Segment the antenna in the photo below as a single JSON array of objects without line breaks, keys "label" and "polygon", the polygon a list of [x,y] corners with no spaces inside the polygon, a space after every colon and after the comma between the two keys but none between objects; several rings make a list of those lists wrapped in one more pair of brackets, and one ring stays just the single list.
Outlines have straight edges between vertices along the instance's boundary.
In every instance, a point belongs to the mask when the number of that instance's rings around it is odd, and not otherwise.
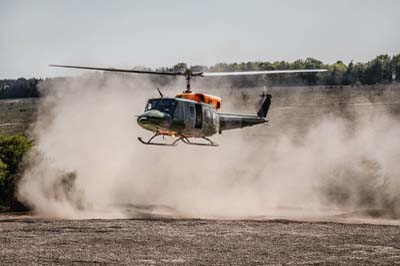
[{"label": "antenna", "polygon": [[159,93],[161,98],[165,97],[164,96],[158,87],[157,90]]}]

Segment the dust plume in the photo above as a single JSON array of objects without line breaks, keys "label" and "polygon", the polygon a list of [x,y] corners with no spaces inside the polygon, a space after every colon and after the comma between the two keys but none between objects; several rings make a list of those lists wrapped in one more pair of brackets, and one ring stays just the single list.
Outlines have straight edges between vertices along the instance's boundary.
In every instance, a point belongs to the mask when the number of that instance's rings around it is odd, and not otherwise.
[{"label": "dust plume", "polygon": [[[213,138],[221,147],[215,148],[186,146],[182,144],[172,148],[145,146],[136,141],[138,136],[150,137],[152,133],[142,130],[136,123],[136,115],[142,112],[147,98],[158,96],[153,83],[147,78],[135,78],[134,82],[123,75],[100,75],[95,74],[72,78],[47,80],[41,83],[42,99],[37,120],[31,131],[35,144],[35,149],[26,159],[28,165],[18,189],[19,198],[40,215],[50,217],[81,218],[141,217],[150,213],[159,213],[177,217],[215,218],[264,216],[273,215],[277,209],[298,210],[304,215],[308,213],[327,213],[333,210],[355,211],[364,208],[378,210],[385,209],[395,216],[400,214],[397,195],[400,190],[400,140],[400,123],[383,105],[378,113],[375,109],[359,110],[351,107],[333,105],[330,101],[323,112],[309,103],[320,103],[321,98],[312,97],[307,99],[307,105],[297,99],[288,107],[285,101],[287,95],[276,92],[270,112],[270,125],[225,132]],[[243,101],[235,90],[211,88],[206,91],[223,96],[223,111],[244,111],[253,114],[258,90]],[[185,86],[183,81],[163,89],[167,96],[173,96]]]}]

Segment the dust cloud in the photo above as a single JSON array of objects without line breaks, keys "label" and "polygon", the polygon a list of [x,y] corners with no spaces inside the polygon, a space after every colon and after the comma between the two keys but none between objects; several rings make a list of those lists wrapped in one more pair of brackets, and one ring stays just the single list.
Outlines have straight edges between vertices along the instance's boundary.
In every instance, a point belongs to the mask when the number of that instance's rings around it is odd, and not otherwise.
[{"label": "dust cloud", "polygon": [[[189,218],[236,218],[279,215],[283,212],[288,215],[322,215],[356,211],[365,209],[378,211],[385,210],[395,218],[400,212],[397,196],[400,189],[400,122],[383,104],[377,113],[373,107],[367,110],[329,103],[322,111],[318,108],[321,98],[313,96],[300,104],[298,94],[294,105],[287,106],[285,94],[274,93],[269,125],[224,132],[212,138],[221,145],[217,148],[187,146],[181,143],[176,147],[144,146],[137,141],[137,136],[150,137],[151,133],[143,130],[136,123],[136,115],[142,113],[147,98],[159,96],[150,79],[136,77],[134,82],[123,75],[92,74],[73,78],[46,80],[40,85],[43,96],[36,123],[32,127],[31,133],[35,143],[35,149],[26,159],[27,167],[18,188],[18,197],[39,215],[47,217],[68,218],[132,218],[155,214]],[[258,91],[254,89],[249,97],[227,89],[223,90],[210,88],[208,92],[223,96],[223,111],[255,113],[254,105]],[[173,96],[184,88],[184,80],[162,90],[168,96]]]}]

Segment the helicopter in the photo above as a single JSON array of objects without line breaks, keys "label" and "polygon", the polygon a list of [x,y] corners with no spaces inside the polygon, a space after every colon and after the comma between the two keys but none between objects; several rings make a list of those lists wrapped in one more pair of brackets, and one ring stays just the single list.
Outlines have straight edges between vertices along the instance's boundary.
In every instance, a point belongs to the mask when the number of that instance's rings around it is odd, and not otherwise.
[{"label": "helicopter", "polygon": [[[189,69],[183,71],[169,72],[114,68],[95,67],[67,65],[48,65],[51,67],[56,67],[126,73],[147,74],[170,76],[183,76],[186,80],[186,90],[178,94],[174,97],[165,97],[157,87],[160,97],[148,99],[143,113],[137,116],[137,123],[144,129],[153,132],[153,136],[147,140],[143,140],[140,136],[138,139],[141,143],[146,145],[173,146],[177,145],[180,141],[186,144],[191,145],[210,146],[215,147],[219,145],[211,140],[210,137],[223,131],[253,126],[260,124],[267,124],[268,120],[266,119],[271,103],[272,95],[263,93],[263,97],[261,106],[257,113],[253,115],[249,114],[239,114],[219,112],[222,101],[220,97],[202,93],[196,93],[191,91],[191,79],[198,77],[214,77],[248,75],[260,75],[283,74],[301,73],[324,72],[328,70],[324,69],[279,70],[243,71],[245,72],[204,72],[200,71],[196,72]],[[168,143],[166,142],[155,142],[154,138],[170,136],[174,140]],[[194,138],[203,139],[204,142],[192,141]]]}]

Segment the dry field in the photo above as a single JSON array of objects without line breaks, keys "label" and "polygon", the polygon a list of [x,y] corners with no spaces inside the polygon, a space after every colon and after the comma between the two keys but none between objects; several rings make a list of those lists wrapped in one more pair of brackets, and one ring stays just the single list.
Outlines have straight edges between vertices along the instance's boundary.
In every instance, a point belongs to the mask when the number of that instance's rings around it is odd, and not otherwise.
[{"label": "dry field", "polygon": [[389,225],[355,224],[328,222],[314,222],[286,220],[180,220],[156,218],[150,219],[104,220],[53,220],[27,216],[0,215],[0,265],[7,265],[393,265],[400,264],[400,230],[398,226]]},{"label": "dry field", "polygon": [[25,133],[31,123],[35,120],[35,116],[37,111],[39,100],[32,98],[26,99],[20,99],[4,100],[0,100],[0,133],[6,134],[21,133]]}]

